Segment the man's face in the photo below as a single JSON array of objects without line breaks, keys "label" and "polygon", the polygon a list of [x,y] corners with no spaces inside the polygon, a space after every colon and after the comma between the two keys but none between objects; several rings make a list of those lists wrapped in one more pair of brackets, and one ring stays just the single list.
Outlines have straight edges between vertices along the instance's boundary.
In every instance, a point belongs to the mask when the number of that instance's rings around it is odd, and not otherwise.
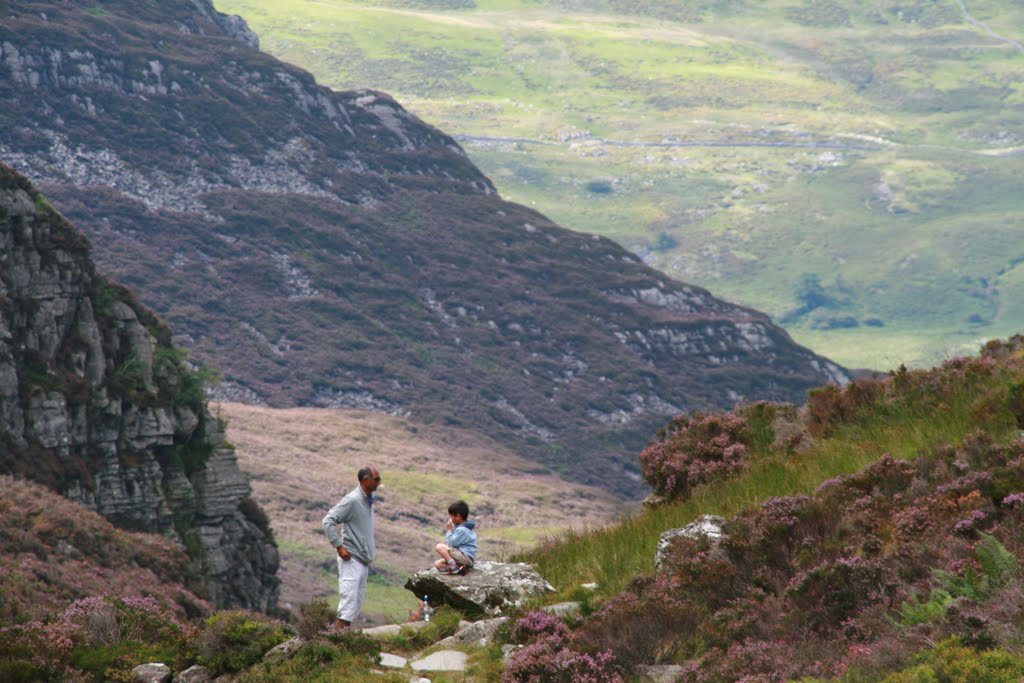
[{"label": "man's face", "polygon": [[381,478],[378,471],[372,469],[369,477],[363,480],[362,485],[364,491],[368,494],[373,493],[379,486],[381,482]]}]

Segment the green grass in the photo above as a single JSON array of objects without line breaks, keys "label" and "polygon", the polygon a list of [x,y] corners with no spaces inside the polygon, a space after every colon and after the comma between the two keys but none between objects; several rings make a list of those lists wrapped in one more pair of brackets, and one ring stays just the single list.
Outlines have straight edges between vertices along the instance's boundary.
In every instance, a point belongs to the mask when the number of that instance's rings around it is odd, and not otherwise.
[{"label": "green grass", "polygon": [[[845,365],[889,369],[888,359],[928,366],[965,338],[993,338],[1024,326],[1014,289],[999,280],[1024,250],[1009,233],[1019,224],[1020,158],[992,156],[989,151],[1024,147],[1024,53],[968,24],[953,2],[842,2],[849,26],[831,20],[809,29],[799,17],[820,16],[789,0],[737,4],[581,1],[568,13],[554,0],[479,0],[474,9],[404,8],[397,2],[325,0],[218,0],[218,9],[243,15],[261,37],[264,49],[312,71],[321,82],[338,89],[370,87],[390,92],[414,113],[454,135],[530,139],[539,144],[465,142],[466,150],[506,198],[536,208],[567,227],[610,236],[671,275],[781,319],[798,306],[794,287],[807,272],[850,290],[838,311],[811,311],[786,322],[796,337]],[[1023,41],[1024,8],[982,0],[969,4],[973,16],[1010,40]],[[778,147],[810,141],[841,143],[849,149]],[[836,314],[854,319],[858,328],[828,329]],[[608,183],[613,191],[599,196],[586,188],[594,180]],[[631,16],[614,10],[627,5],[636,9]],[[666,140],[693,146],[662,147]],[[988,283],[979,300],[976,283]]]}]

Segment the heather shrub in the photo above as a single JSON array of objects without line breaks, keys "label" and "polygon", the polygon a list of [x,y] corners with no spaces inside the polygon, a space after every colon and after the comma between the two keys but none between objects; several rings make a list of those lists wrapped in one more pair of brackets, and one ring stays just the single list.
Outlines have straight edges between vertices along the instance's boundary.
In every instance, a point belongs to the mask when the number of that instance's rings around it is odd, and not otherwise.
[{"label": "heather shrub", "polygon": [[826,385],[809,391],[806,405],[807,425],[808,429],[813,436],[827,436],[840,424],[851,422],[862,414],[866,408],[879,402],[885,392],[886,379],[863,378],[852,381],[844,389],[834,385]]},{"label": "heather shrub", "polygon": [[787,590],[787,596],[793,607],[793,617],[822,632],[836,629],[841,623],[866,607],[874,604],[886,602],[895,592],[897,583],[885,566],[879,561],[853,556],[827,560],[807,572],[801,572],[793,578]]},{"label": "heather shrub", "polygon": [[570,633],[563,621],[554,615],[543,611],[531,611],[514,622],[510,636],[510,642],[517,644],[526,644],[541,638],[568,643],[570,639]]},{"label": "heather shrub", "polygon": [[609,651],[583,652],[576,648],[569,630],[561,620],[554,616],[541,611],[535,611],[527,614],[516,621],[511,630],[511,641],[522,645],[509,659],[501,676],[502,683],[583,683],[624,682],[614,657]]},{"label": "heather shrub", "polygon": [[613,651],[620,662],[627,667],[654,661],[664,660],[685,649],[688,639],[708,610],[702,603],[704,595],[695,593],[693,601],[687,599],[679,581],[675,577],[660,573],[657,577],[635,581],[631,589],[609,599],[598,611],[585,621],[575,635],[577,641],[592,649]]},{"label": "heather shrub", "polygon": [[236,672],[254,664],[270,649],[288,638],[283,625],[261,614],[238,610],[216,612],[205,620],[194,642],[199,663],[208,667],[216,674]]},{"label": "heather shrub", "polygon": [[748,469],[748,446],[751,436],[745,419],[733,413],[725,412],[676,417],[639,456],[642,473],[656,494],[669,498],[686,499],[693,487],[732,476]]},{"label": "heather shrub", "polygon": [[77,669],[91,673],[95,678],[116,680],[129,676],[132,668],[145,661],[159,661],[174,662],[190,633],[190,628],[178,620],[173,611],[162,605],[152,597],[126,596],[118,597],[106,596],[84,598],[71,604],[63,613],[63,621],[74,633],[76,646],[73,651],[73,663]]},{"label": "heather shrub", "polygon": [[34,621],[28,623],[0,628],[0,680],[11,683],[58,680],[76,680],[71,668],[74,643],[75,626],[64,622],[48,623]]},{"label": "heather shrub", "polygon": [[625,679],[617,669],[614,656],[610,651],[599,652],[595,654],[582,653],[565,647],[550,639],[543,638],[516,651],[509,659],[501,677],[502,683],[623,683]]}]

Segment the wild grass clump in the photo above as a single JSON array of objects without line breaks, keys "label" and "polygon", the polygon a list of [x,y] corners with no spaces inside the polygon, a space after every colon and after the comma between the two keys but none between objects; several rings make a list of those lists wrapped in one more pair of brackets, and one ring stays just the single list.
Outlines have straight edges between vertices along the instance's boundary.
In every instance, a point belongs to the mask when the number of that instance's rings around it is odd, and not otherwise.
[{"label": "wild grass clump", "polygon": [[311,641],[323,635],[335,620],[335,612],[329,605],[325,599],[318,599],[300,605],[294,627],[298,636],[304,640]]}]

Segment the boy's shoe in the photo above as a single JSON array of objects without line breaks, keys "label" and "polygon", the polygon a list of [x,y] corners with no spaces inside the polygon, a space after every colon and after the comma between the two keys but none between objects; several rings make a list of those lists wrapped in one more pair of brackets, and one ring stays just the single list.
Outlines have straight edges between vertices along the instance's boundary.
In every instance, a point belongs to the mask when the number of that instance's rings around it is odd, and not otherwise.
[{"label": "boy's shoe", "polygon": [[457,573],[457,569],[456,571],[451,570],[449,567],[445,566],[444,567],[438,568],[436,569],[442,574],[453,574]]},{"label": "boy's shoe", "polygon": [[458,564],[453,560],[448,560],[447,565],[448,573],[457,574],[460,572],[460,568]]},{"label": "boy's shoe", "polygon": [[460,575],[465,575],[469,572],[471,568],[468,566],[464,565],[460,565],[458,568],[456,573]]}]

